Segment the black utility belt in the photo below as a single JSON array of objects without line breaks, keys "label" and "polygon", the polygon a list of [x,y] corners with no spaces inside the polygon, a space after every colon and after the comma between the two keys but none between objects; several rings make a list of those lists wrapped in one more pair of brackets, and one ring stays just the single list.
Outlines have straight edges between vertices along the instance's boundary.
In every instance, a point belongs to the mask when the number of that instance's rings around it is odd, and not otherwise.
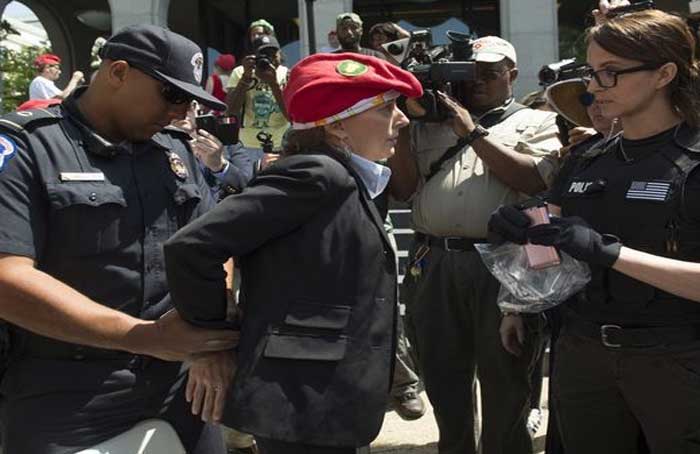
[{"label": "black utility belt", "polygon": [[566,332],[572,334],[598,340],[606,347],[611,349],[626,348],[648,348],[687,344],[700,340],[700,324],[694,325],[669,326],[661,327],[627,327],[616,324],[600,324],[569,315],[566,319]]},{"label": "black utility belt", "polygon": [[478,238],[480,239],[461,237],[439,237],[416,232],[416,240],[432,248],[438,248],[447,251],[455,251],[459,252],[475,250],[474,245],[480,243],[484,243],[489,242],[485,239]]}]

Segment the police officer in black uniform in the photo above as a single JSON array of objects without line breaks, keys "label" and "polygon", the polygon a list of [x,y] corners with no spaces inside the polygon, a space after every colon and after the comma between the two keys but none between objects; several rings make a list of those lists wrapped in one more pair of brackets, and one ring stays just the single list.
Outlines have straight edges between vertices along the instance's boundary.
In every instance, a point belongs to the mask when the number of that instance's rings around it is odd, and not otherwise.
[{"label": "police officer in black uniform", "polygon": [[594,94],[605,118],[620,118],[624,133],[584,151],[566,173],[560,175],[559,192],[552,194],[550,202],[561,207],[562,217],[553,217],[550,224],[530,227],[527,218],[514,207],[501,207],[490,220],[491,230],[513,241],[553,246],[590,265],[593,277],[584,290],[563,305],[562,333],[557,343],[552,387],[566,454],[629,454],[639,452],[640,435],[653,454],[700,453],[700,242],[700,105],[700,65],[695,56],[695,38],[680,17],[653,10],[618,16],[589,30],[588,61],[591,67],[588,90]]},{"label": "police officer in black uniform", "polygon": [[117,435],[148,418],[164,419],[174,427],[188,452],[225,453],[219,429],[206,425],[191,413],[183,394],[187,371],[181,362],[197,352],[225,350],[235,345],[235,332],[218,330],[212,331],[188,325],[171,309],[161,245],[172,233],[214,205],[183,132],[166,127],[172,120],[182,118],[193,98],[217,110],[225,107],[201,89],[202,53],[190,40],[157,26],[131,26],[115,34],[102,49],[102,64],[92,85],[75,91],[61,106],[6,115],[0,119],[0,316],[10,322],[11,346],[10,363],[1,385],[5,397],[3,445],[5,453],[58,454],[79,451]]}]

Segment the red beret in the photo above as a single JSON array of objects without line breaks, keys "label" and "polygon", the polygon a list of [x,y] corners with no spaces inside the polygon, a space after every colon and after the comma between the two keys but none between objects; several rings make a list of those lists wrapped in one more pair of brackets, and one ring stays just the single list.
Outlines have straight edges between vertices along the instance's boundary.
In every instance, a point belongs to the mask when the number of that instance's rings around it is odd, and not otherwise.
[{"label": "red beret", "polygon": [[61,60],[57,55],[47,53],[37,56],[34,61],[34,65],[38,68],[40,68],[45,65],[60,64]]},{"label": "red beret", "polygon": [[236,59],[234,55],[230,54],[220,54],[215,61],[215,64],[221,68],[226,71],[231,71],[235,67]]},{"label": "red beret", "polygon": [[16,108],[16,111],[22,111],[34,109],[41,109],[49,107],[53,105],[61,103],[61,100],[56,98],[49,99],[37,99],[29,100],[23,103]]},{"label": "red beret", "polygon": [[294,129],[307,129],[331,123],[355,115],[403,95],[411,98],[421,96],[423,91],[419,81],[410,73],[388,62],[375,57],[352,53],[318,53],[305,58],[295,65],[290,72],[289,79],[283,93],[286,110]]}]

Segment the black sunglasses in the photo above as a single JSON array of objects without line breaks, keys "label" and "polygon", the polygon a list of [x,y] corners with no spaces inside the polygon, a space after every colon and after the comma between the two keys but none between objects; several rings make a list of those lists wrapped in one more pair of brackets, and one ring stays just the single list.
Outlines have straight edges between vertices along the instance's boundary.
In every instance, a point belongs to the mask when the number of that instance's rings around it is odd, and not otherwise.
[{"label": "black sunglasses", "polygon": [[129,65],[161,83],[161,95],[166,102],[173,105],[178,105],[189,104],[195,99],[192,95],[177,87],[171,83],[163,79],[156,74],[141,66],[133,64],[127,61]]},{"label": "black sunglasses", "polygon": [[602,69],[594,72],[589,66],[581,77],[588,83],[593,79],[595,79],[597,84],[602,88],[612,88],[616,86],[618,82],[618,76],[620,75],[637,72],[655,70],[660,68],[664,64],[655,64],[647,63],[634,67],[620,70]]}]

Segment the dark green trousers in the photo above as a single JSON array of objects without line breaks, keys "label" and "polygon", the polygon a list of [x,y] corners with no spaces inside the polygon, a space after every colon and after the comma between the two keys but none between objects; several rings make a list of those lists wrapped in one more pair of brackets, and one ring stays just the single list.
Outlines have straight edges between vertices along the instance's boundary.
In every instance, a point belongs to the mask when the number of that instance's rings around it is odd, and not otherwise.
[{"label": "dark green trousers", "polygon": [[433,406],[440,433],[439,454],[471,454],[475,452],[473,383],[476,375],[480,380],[482,402],[482,454],[532,454],[532,443],[526,427],[531,389],[530,374],[537,358],[543,325],[542,318],[537,316],[526,317],[528,333],[522,356],[515,357],[503,349],[500,339],[499,330],[501,315],[496,303],[499,285],[484,266],[477,252],[473,250],[458,252],[432,248],[424,259],[421,275],[417,277],[407,273],[402,290],[406,300],[409,317],[415,331],[411,340],[416,349],[428,396]]}]

